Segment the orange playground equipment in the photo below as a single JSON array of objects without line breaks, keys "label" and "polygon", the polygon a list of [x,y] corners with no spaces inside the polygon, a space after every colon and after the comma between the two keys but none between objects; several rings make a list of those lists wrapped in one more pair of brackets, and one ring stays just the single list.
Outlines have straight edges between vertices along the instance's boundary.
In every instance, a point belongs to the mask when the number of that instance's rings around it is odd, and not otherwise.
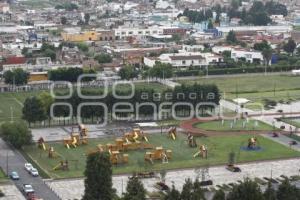
[{"label": "orange playground equipment", "polygon": [[47,149],[45,142],[43,138],[44,137],[40,137],[38,141],[38,146],[41,150],[42,149],[46,151]]},{"label": "orange playground equipment", "polygon": [[170,127],[168,130],[168,136],[174,140],[176,140],[177,132],[176,131],[176,127]]},{"label": "orange playground equipment", "polygon": [[200,157],[205,158],[207,159],[207,147],[206,149],[205,145],[200,145],[199,149],[200,150],[193,155],[194,158],[198,156],[202,156]]},{"label": "orange playground equipment", "polygon": [[98,151],[102,152],[107,150],[108,151],[110,156],[110,160],[112,164],[127,164],[128,162],[129,156],[128,154],[124,154],[119,151],[120,150],[115,150],[109,149],[108,145],[106,148],[102,145],[100,143],[97,147]]},{"label": "orange playground equipment", "polygon": [[52,168],[54,169],[51,169],[55,171],[58,170],[65,170],[63,171],[68,170],[69,170],[68,160],[64,161],[60,161],[59,164]]},{"label": "orange playground equipment", "polygon": [[251,138],[249,138],[248,143],[248,148],[255,148],[257,144],[257,138],[253,137]]},{"label": "orange playground equipment", "polygon": [[[85,127],[85,126],[81,124],[77,126],[79,127],[72,127],[71,137],[69,138],[65,138],[63,141],[64,145],[69,149],[72,147],[75,148],[80,145],[87,144],[88,144],[88,131]],[[76,128],[78,128],[79,131],[77,132],[73,130]]]},{"label": "orange playground equipment", "polygon": [[48,157],[51,158],[59,157],[59,155],[55,152],[54,147],[51,146],[48,150]]},{"label": "orange playground equipment", "polygon": [[138,143],[139,142],[143,140],[147,142],[149,142],[149,141],[145,133],[138,128],[134,128],[131,132],[127,133],[124,134],[123,138],[127,143],[132,142]]},{"label": "orange playground equipment", "polygon": [[145,156],[144,157],[145,161],[148,161],[153,164],[155,160],[159,160],[163,162],[164,163],[168,163],[168,160],[172,158],[172,151],[170,150],[166,150],[162,147],[156,147],[156,149],[150,152],[146,152]]},{"label": "orange playground equipment", "polygon": [[188,135],[188,143],[189,147],[190,147],[192,148],[197,147],[196,139],[195,139],[193,135],[189,134]]}]

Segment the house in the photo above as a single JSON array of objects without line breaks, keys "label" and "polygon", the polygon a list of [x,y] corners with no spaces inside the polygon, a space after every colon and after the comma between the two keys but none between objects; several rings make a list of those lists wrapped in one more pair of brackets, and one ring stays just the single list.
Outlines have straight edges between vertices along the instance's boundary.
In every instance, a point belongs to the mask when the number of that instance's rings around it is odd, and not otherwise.
[{"label": "house", "polygon": [[223,60],[222,56],[220,56],[210,53],[190,52],[182,52],[180,53],[174,53],[162,54],[158,57],[157,58],[145,57],[144,60],[144,64],[150,67],[153,67],[157,61],[159,62],[171,64],[174,67],[180,68],[184,68],[192,66],[195,66],[202,67],[223,62]]},{"label": "house", "polygon": [[260,51],[251,50],[241,49],[236,48],[231,51],[231,58],[236,61],[243,59],[247,62],[252,63],[260,63],[265,59]]}]

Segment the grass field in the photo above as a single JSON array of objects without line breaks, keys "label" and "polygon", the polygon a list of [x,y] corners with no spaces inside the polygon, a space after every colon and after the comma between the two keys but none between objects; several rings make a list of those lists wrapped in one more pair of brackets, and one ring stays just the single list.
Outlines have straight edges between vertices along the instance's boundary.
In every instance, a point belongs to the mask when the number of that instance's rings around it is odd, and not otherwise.
[{"label": "grass field", "polygon": [[0,182],[3,181],[5,181],[7,178],[5,174],[2,169],[1,167],[0,169]]},{"label": "grass field", "polygon": [[[171,149],[173,153],[173,157],[168,164],[164,164],[157,160],[154,165],[144,164],[144,150],[132,151],[129,152],[129,164],[116,166],[113,169],[114,174],[127,173],[131,173],[136,171],[170,169],[185,168],[196,168],[205,165],[210,165],[223,164],[227,163],[229,152],[234,151],[237,153],[237,161],[242,162],[295,157],[300,156],[300,153],[262,137],[258,136],[259,143],[263,149],[263,151],[257,152],[250,152],[240,151],[240,147],[246,145],[248,139],[251,135],[213,137],[203,138],[197,138],[197,143],[207,145],[208,149],[208,159],[194,158],[193,154],[197,152],[197,149],[188,147],[186,143],[186,136],[179,134],[176,141],[171,140],[165,135],[149,135],[149,142],[155,146],[161,146],[162,143],[165,149]],[[85,166],[86,153],[100,143],[105,144],[112,141],[112,139],[97,139],[89,141],[89,145],[85,146],[81,146],[75,149],[66,149],[62,143],[51,143],[57,153],[61,155],[61,158],[49,159],[46,151],[40,150],[34,145],[25,147],[24,151],[48,173],[53,178],[82,177]],[[70,171],[53,171],[52,168],[58,164],[61,159],[68,159],[70,167]]]},{"label": "grass field", "polygon": [[[236,120],[235,124],[233,121],[234,120],[225,120],[223,124],[222,125],[222,121],[214,121],[204,122],[200,122],[195,125],[195,127],[205,130],[212,131],[240,131],[244,130],[248,131],[252,130],[261,131],[268,131],[273,130],[272,126],[271,126],[260,121],[250,120],[246,123],[245,120]],[[245,127],[243,127],[243,123],[245,123]],[[231,124],[233,124],[233,126],[231,129]]]},{"label": "grass field", "polygon": [[228,77],[208,78],[210,79],[200,78],[196,80],[188,81],[178,81],[186,84],[192,84],[196,82],[202,84],[216,84],[222,92],[222,95],[225,95],[225,98],[230,99],[240,97],[244,97],[249,99],[253,101],[259,101],[264,98],[268,98],[273,99],[278,101],[281,100],[287,101],[290,99],[300,99],[300,88],[299,84],[300,78],[299,76],[281,75],[269,75],[271,76],[255,75],[256,76],[250,75],[252,76]]}]

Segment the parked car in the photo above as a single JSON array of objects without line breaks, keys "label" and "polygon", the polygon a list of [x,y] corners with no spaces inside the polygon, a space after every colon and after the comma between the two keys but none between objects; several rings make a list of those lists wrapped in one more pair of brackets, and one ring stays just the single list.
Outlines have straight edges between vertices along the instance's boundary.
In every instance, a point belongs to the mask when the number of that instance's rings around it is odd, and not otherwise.
[{"label": "parked car", "polygon": [[38,176],[39,176],[38,170],[37,169],[32,167],[30,171],[30,174],[35,177]]},{"label": "parked car", "polygon": [[10,173],[10,178],[13,180],[19,180],[20,178],[17,172],[15,171],[14,171]]},{"label": "parked car", "polygon": [[24,167],[26,171],[30,172],[30,171],[33,167],[31,163],[25,163]]},{"label": "parked car", "polygon": [[34,193],[34,189],[33,189],[32,185],[28,184],[23,184],[23,188],[22,188],[24,192],[24,193],[28,195],[30,193]]}]

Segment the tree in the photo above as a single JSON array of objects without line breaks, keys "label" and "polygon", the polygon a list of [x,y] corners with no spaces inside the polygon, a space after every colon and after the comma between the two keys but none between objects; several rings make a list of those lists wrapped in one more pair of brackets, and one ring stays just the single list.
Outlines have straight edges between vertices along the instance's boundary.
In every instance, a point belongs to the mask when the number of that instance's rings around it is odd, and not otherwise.
[{"label": "tree", "polygon": [[276,193],[275,189],[272,187],[272,184],[269,180],[268,186],[264,193],[264,196],[265,200],[277,200]]},{"label": "tree", "polygon": [[291,185],[288,179],[286,179],[279,185],[277,193],[277,199],[280,200],[282,199],[287,200],[299,200],[300,198],[300,190],[295,186]]},{"label": "tree", "polygon": [[28,128],[24,122],[17,122],[9,123],[11,122],[6,122],[1,125],[0,134],[4,140],[8,142],[14,146],[14,147],[19,149],[22,148],[23,145],[27,145],[31,143],[32,139],[31,131]]},{"label": "tree", "polygon": [[39,102],[40,101],[45,113],[48,114],[49,114],[51,105],[54,103],[54,99],[53,98],[50,94],[46,92],[43,92],[39,94],[37,98],[38,98]]},{"label": "tree", "polygon": [[229,44],[236,44],[238,41],[236,37],[235,32],[231,30],[228,34],[226,38],[226,42]]},{"label": "tree", "polygon": [[50,49],[46,49],[43,53],[43,56],[46,57],[50,57],[53,62],[56,58],[56,52]]},{"label": "tree", "polygon": [[98,63],[102,64],[105,63],[111,63],[112,61],[112,57],[108,54],[102,53],[98,55],[96,55],[94,59],[98,61]]},{"label": "tree", "polygon": [[85,24],[89,24],[90,16],[90,14],[89,13],[85,13],[84,17],[85,23]]},{"label": "tree", "polygon": [[85,190],[84,195],[82,199],[85,200],[110,200],[112,199],[114,195],[114,191],[112,187],[112,167],[109,154],[106,152],[95,152],[88,155],[87,160],[86,168],[84,173],[86,178],[85,179]]},{"label": "tree", "polygon": [[291,38],[290,38],[287,43],[284,44],[283,48],[287,53],[292,54],[294,53],[296,46],[296,45],[295,41]]},{"label": "tree", "polygon": [[211,200],[226,200],[226,197],[224,191],[220,189],[219,191],[218,189],[214,195],[213,199]]},{"label": "tree", "polygon": [[138,178],[134,177],[133,178],[129,180],[127,184],[126,193],[125,192],[123,200],[145,200],[146,198],[146,191],[142,183]]},{"label": "tree", "polygon": [[193,185],[193,190],[191,198],[191,200],[205,200],[205,197],[204,190],[203,190],[201,185],[198,179],[197,178]]},{"label": "tree", "polygon": [[18,68],[11,71],[7,71],[3,74],[4,80],[6,84],[17,85],[23,85],[27,84],[28,80],[28,78],[29,74],[27,72],[20,68]]},{"label": "tree", "polygon": [[271,47],[266,40],[263,40],[263,41],[259,43],[255,43],[253,48],[258,51],[263,51],[265,49],[271,49]]},{"label": "tree", "polygon": [[207,29],[213,29],[214,27],[212,20],[210,19],[207,26]]},{"label": "tree", "polygon": [[185,183],[183,186],[182,191],[180,197],[181,200],[190,200],[191,196],[192,196],[193,188],[193,184],[191,180],[192,179],[187,179],[186,178]]},{"label": "tree", "polygon": [[77,45],[78,49],[82,51],[83,52],[88,52],[89,50],[89,46],[87,44],[83,43],[78,43]]},{"label": "tree", "polygon": [[267,48],[262,50],[262,54],[264,58],[265,64],[268,66],[272,57],[273,53],[272,49],[271,48]]},{"label": "tree", "polygon": [[180,193],[179,191],[175,189],[174,185],[172,185],[172,187],[171,191],[168,191],[164,198],[164,200],[180,200]]},{"label": "tree", "polygon": [[242,200],[240,199],[247,200],[264,200],[264,197],[262,193],[258,184],[248,178],[246,178],[243,182],[238,185],[235,185],[228,195],[227,200]]},{"label": "tree", "polygon": [[43,104],[39,98],[35,97],[29,97],[25,99],[24,105],[22,111],[23,115],[23,119],[25,119],[29,124],[32,123],[45,120],[47,118],[46,114],[45,109],[43,106]]},{"label": "tree", "polygon": [[160,62],[156,62],[154,66],[150,70],[150,76],[158,78],[168,78],[172,77],[173,73],[173,68],[171,64],[162,63]]},{"label": "tree", "polygon": [[138,73],[136,69],[135,70],[134,66],[130,65],[126,65],[128,66],[123,67],[119,70],[118,74],[121,78],[122,79],[130,80],[131,79],[136,78],[138,77]]},{"label": "tree", "polygon": [[62,25],[66,25],[67,23],[67,18],[63,16],[62,18],[61,16],[61,23]]}]

